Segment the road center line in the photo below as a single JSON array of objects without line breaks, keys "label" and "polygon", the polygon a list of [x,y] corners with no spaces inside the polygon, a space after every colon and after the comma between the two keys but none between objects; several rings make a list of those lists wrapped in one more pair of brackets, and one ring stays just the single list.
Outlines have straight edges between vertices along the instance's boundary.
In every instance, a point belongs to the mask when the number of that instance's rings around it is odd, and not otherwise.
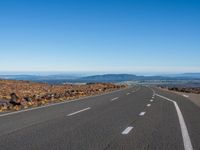
[{"label": "road center line", "polygon": [[119,97],[116,97],[112,99],[110,100],[113,101],[119,99]]},{"label": "road center line", "polygon": [[146,112],[142,112],[138,115],[141,116],[145,115]]},{"label": "road center line", "polygon": [[127,135],[133,128],[134,127],[130,126],[126,128],[122,133],[123,135]]},{"label": "road center line", "polygon": [[85,111],[90,110],[88,109],[92,109],[89,107],[84,109],[68,114],[67,116],[71,116],[82,112]]},{"label": "road center line", "polygon": [[151,105],[152,104],[147,104],[147,107],[150,107]]},{"label": "road center line", "polygon": [[173,103],[176,109],[176,111],[178,116],[181,129],[182,136],[185,150],[193,150],[193,149],[189,135],[184,119],[180,109],[177,103],[175,103],[177,102],[161,95],[157,94],[155,95],[157,96]]},{"label": "road center line", "polygon": [[183,94],[184,97],[188,98],[190,96]]}]

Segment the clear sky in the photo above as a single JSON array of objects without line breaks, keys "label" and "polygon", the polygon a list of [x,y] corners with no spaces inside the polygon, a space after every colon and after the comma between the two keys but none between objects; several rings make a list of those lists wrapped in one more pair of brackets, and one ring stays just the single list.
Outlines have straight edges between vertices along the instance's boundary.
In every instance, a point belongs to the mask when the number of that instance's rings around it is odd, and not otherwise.
[{"label": "clear sky", "polygon": [[182,72],[200,72],[200,0],[101,0],[0,0],[0,71],[93,71],[116,72],[146,72],[144,73],[155,72],[171,73]]}]

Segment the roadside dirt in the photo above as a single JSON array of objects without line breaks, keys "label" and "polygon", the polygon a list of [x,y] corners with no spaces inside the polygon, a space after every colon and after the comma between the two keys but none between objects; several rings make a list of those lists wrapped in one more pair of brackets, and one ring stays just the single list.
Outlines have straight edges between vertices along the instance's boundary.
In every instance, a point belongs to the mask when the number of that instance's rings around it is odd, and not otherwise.
[{"label": "roadside dirt", "polygon": [[161,90],[165,90],[166,91],[175,93],[189,99],[191,101],[195,104],[200,107],[200,94],[191,93],[181,92],[180,92],[169,90],[165,88],[160,88]]},{"label": "roadside dirt", "polygon": [[69,100],[76,99],[88,96],[100,94],[127,87],[125,86],[127,85],[118,85],[110,83],[90,83],[83,85],[75,85],[71,84],[59,85],[51,85],[43,83],[39,83],[26,81],[6,80],[0,80],[0,112],[4,111],[17,110],[18,110],[30,107],[35,107],[43,105],[50,103],[52,103]]}]

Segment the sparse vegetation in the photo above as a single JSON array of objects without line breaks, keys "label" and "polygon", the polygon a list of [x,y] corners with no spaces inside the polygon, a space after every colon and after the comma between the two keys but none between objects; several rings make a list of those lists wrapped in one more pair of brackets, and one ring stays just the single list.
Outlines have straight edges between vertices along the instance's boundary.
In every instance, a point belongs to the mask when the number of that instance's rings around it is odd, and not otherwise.
[{"label": "sparse vegetation", "polygon": [[192,93],[196,94],[200,94],[200,87],[188,87],[174,86],[170,87],[164,86],[158,86],[161,88],[167,88],[169,90],[179,92]]},{"label": "sparse vegetation", "polygon": [[15,110],[17,110],[25,108],[38,106],[50,103],[68,100],[74,99],[86,96],[98,94],[126,87],[125,85],[119,85],[108,83],[98,83],[92,84],[92,83],[84,85],[74,85],[70,84],[60,85],[52,85],[43,83],[39,83],[27,81],[5,80],[0,80],[0,101],[1,99],[0,107],[0,111]]}]

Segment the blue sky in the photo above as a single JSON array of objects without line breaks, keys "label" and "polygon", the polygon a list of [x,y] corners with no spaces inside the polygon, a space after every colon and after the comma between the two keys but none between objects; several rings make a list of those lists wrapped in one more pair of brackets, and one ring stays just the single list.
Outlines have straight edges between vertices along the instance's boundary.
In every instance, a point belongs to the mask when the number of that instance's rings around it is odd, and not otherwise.
[{"label": "blue sky", "polygon": [[7,0],[5,1],[0,1],[0,50],[1,54],[0,65],[0,71],[82,71],[105,72],[112,72],[163,73],[194,72],[200,72],[200,1],[196,0],[130,0]]}]

